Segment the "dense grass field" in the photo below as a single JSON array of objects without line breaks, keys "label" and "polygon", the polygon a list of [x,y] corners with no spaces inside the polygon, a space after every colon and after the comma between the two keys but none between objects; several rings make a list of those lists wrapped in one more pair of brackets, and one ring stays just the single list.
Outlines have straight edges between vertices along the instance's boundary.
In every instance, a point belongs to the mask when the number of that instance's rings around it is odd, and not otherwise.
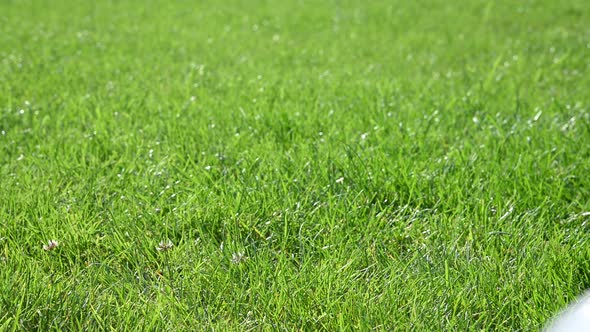
[{"label": "dense grass field", "polygon": [[408,331],[467,330],[527,331],[540,329],[550,317],[590,285],[590,4],[585,0],[463,1],[263,1],[84,1],[2,0],[0,10],[0,330],[358,330]]}]

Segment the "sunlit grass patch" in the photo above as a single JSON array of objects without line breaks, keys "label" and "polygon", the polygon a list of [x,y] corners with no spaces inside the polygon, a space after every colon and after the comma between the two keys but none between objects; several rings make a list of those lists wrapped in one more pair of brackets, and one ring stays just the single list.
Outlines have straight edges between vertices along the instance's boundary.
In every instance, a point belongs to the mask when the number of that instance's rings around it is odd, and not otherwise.
[{"label": "sunlit grass patch", "polygon": [[589,286],[590,154],[589,8],[582,0],[556,4],[548,1],[479,3],[467,1],[416,3],[317,1],[199,3],[122,1],[90,3],[33,1],[4,1],[0,8],[0,329],[108,330],[282,329],[293,330],[535,330]]}]

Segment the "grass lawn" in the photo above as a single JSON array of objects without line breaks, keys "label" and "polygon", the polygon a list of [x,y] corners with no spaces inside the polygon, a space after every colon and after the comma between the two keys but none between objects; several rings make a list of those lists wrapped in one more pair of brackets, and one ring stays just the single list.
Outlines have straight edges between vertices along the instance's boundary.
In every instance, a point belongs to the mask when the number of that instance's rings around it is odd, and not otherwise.
[{"label": "grass lawn", "polygon": [[0,1],[0,330],[237,330],[393,330],[406,331],[469,330],[526,331],[539,329],[557,311],[590,286],[590,7],[586,0],[456,1],[242,0],[217,1],[133,0],[123,1],[5,0]]}]

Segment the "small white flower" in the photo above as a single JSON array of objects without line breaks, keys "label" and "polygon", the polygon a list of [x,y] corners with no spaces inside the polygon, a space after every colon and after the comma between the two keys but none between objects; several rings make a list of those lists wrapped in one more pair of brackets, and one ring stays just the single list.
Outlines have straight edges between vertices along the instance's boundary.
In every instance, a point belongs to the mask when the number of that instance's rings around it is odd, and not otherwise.
[{"label": "small white flower", "polygon": [[237,253],[233,253],[232,256],[231,262],[234,264],[238,264],[248,259],[243,252],[235,252]]},{"label": "small white flower", "polygon": [[43,250],[48,251],[50,251],[58,247],[59,246],[59,242],[56,240],[52,240],[48,241],[48,244],[44,245],[43,246]]},{"label": "small white flower", "polygon": [[161,251],[166,251],[172,248],[173,247],[173,243],[169,240],[165,241],[161,241],[157,247],[156,246],[156,250]]},{"label": "small white flower", "polygon": [[339,177],[341,178],[338,178],[335,182],[338,184],[342,184],[344,180],[344,177]]}]

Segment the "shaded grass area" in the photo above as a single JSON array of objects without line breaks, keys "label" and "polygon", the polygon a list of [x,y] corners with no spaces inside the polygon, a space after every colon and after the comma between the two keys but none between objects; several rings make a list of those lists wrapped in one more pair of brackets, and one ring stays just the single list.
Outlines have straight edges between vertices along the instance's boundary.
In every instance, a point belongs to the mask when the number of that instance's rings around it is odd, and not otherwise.
[{"label": "shaded grass area", "polygon": [[[95,4],[66,1],[5,1],[0,4],[0,135],[0,329],[152,329],[453,330],[536,330],[561,307],[590,285],[587,224],[590,219],[590,129],[589,96],[590,7],[584,2],[525,1],[521,3],[472,1],[407,3],[334,1],[232,1],[220,6],[216,2],[106,1]],[[42,245],[55,238],[58,248],[44,252]],[[156,248],[170,239],[174,247],[164,251]]]}]

